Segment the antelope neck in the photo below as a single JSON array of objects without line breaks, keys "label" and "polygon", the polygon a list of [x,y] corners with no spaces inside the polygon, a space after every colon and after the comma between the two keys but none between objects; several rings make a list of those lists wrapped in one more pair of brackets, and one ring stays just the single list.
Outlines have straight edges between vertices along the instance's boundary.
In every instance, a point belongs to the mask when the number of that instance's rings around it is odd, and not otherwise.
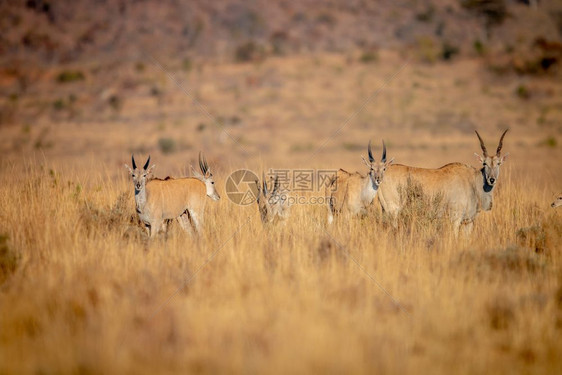
[{"label": "antelope neck", "polygon": [[145,185],[138,190],[135,187],[135,194],[136,208],[137,212],[142,212],[142,208],[143,210],[145,203],[146,205],[146,190]]}]

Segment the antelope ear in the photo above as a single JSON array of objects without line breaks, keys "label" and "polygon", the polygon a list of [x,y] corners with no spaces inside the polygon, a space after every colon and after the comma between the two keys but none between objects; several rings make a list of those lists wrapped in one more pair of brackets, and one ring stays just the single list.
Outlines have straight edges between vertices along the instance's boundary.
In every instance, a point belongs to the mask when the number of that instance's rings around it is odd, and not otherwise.
[{"label": "antelope ear", "polygon": [[370,168],[372,167],[371,163],[369,162],[362,156],[362,160],[365,165]]},{"label": "antelope ear", "polygon": [[504,154],[506,155],[501,156],[500,161],[502,163],[508,158],[509,154],[509,153]]},{"label": "antelope ear", "polygon": [[152,174],[154,169],[156,166],[154,163],[153,165],[149,167],[146,171],[148,172],[146,173],[150,175]]},{"label": "antelope ear", "polygon": [[394,162],[394,158],[391,158],[390,161],[389,161],[385,163],[388,167],[389,166]]},{"label": "antelope ear", "polygon": [[477,160],[481,162],[482,163],[484,163],[485,159],[480,155],[478,153],[474,153],[475,156]]},{"label": "antelope ear", "polygon": [[133,173],[133,170],[126,164],[123,165],[128,169],[130,175],[134,174]]},{"label": "antelope ear", "polygon": [[192,166],[190,166],[192,171],[193,176],[198,179],[200,179],[200,180],[204,178],[204,176]]}]

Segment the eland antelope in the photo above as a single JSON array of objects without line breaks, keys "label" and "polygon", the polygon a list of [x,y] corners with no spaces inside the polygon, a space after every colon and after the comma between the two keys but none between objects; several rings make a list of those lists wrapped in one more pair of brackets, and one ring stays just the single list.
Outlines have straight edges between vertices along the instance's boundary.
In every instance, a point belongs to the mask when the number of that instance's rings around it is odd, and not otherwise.
[{"label": "eland antelope", "polygon": [[216,190],[213,176],[203,155],[199,153],[199,161],[200,173],[193,169],[195,177],[156,179],[151,179],[154,165],[149,168],[150,156],[142,169],[138,169],[132,156],[132,169],[126,165],[132,177],[135,190],[136,211],[147,229],[150,237],[154,237],[161,229],[165,231],[167,220],[176,219],[184,230],[190,232],[190,225],[196,233],[200,233],[200,228],[203,218],[206,201],[206,195],[216,202],[221,198]]},{"label": "eland antelope", "polygon": [[386,156],[386,147],[383,140],[383,148],[381,161],[377,163],[372,154],[371,145],[370,141],[368,145],[368,154],[369,162],[362,157],[363,161],[370,170],[365,177],[358,172],[354,173],[350,173],[340,168],[336,176],[331,180],[326,188],[326,195],[328,207],[328,224],[332,223],[335,215],[339,214],[343,211],[353,215],[362,214],[366,213],[366,208],[371,204],[377,193],[382,182],[386,170],[392,163],[394,159],[387,161]]},{"label": "eland antelope", "polygon": [[290,213],[290,207],[287,195],[282,193],[278,175],[275,175],[271,191],[269,191],[265,178],[265,176],[262,172],[262,185],[260,189],[259,179],[255,181],[257,190],[257,195],[256,200],[260,214],[261,219],[264,224],[271,223],[284,220],[288,218]]},{"label": "eland antelope", "polygon": [[482,164],[480,168],[475,168],[471,166],[459,163],[451,163],[436,169],[430,169],[406,166],[397,164],[390,167],[386,173],[385,181],[379,189],[378,198],[384,212],[390,214],[396,224],[397,215],[403,207],[405,202],[399,191],[407,186],[409,182],[415,183],[421,186],[423,193],[433,197],[441,195],[440,209],[447,213],[457,234],[461,224],[466,225],[466,230],[470,232],[476,215],[482,210],[491,210],[493,202],[493,189],[497,183],[500,172],[500,167],[505,160],[508,154],[501,156],[501,151],[504,137],[508,130],[505,130],[501,136],[495,155],[489,155],[482,139],[476,130],[476,134],[479,140],[483,155],[475,154],[478,159]]},{"label": "eland antelope", "polygon": [[562,206],[562,194],[559,194],[556,199],[552,202],[551,207],[554,208]]}]

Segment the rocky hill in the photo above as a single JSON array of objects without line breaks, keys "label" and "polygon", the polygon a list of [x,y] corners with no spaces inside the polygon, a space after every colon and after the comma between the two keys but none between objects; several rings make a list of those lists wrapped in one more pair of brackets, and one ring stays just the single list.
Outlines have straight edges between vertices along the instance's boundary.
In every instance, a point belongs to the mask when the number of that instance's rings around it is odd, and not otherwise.
[{"label": "rocky hill", "polygon": [[135,60],[146,51],[165,57],[185,59],[242,60],[264,59],[268,56],[325,51],[345,52],[352,50],[366,51],[366,59],[380,48],[398,48],[414,51],[421,60],[448,59],[464,55],[477,55],[489,52],[525,53],[536,46],[537,39],[558,47],[562,33],[562,3],[558,1],[470,0],[397,0],[373,1],[363,0],[329,1],[307,0],[298,1],[238,0],[209,1],[203,0],[116,0],[8,0],[0,3],[0,60],[4,66],[25,61],[60,63],[96,60]]}]

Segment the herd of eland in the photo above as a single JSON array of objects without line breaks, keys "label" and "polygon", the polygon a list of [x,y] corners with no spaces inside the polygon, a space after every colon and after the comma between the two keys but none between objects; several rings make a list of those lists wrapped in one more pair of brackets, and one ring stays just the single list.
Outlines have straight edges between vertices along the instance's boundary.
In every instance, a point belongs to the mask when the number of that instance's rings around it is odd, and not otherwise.
[{"label": "herd of eland", "polygon": [[[425,197],[440,197],[436,210],[438,215],[445,216],[451,221],[455,235],[462,229],[470,233],[478,212],[492,210],[494,188],[498,182],[501,166],[509,154],[501,154],[503,142],[507,129],[500,137],[495,153],[489,154],[482,137],[476,132],[483,155],[475,154],[480,164],[478,168],[460,163],[450,163],[436,169],[421,168],[392,163],[394,159],[387,160],[387,151],[384,142],[380,162],[373,157],[370,141],[367,148],[368,160],[362,159],[368,170],[366,175],[358,172],[352,173],[339,169],[334,177],[328,181],[325,192],[328,211],[328,224],[332,223],[335,216],[343,214],[354,216],[366,213],[368,208],[377,198],[384,213],[389,216],[395,226],[397,217],[406,204],[402,189],[412,183],[421,187]],[[150,156],[142,168],[138,168],[132,156],[132,168],[127,165],[134,184],[136,211],[149,236],[153,237],[161,231],[165,232],[169,221],[176,220],[187,233],[200,234],[207,198],[216,201],[220,199],[212,174],[204,156],[199,153],[199,172],[192,168],[193,177],[159,179],[152,176],[155,165],[150,165]],[[278,176],[274,177],[269,187],[264,175],[261,182],[256,179],[256,200],[262,223],[267,224],[288,219],[290,212],[289,200],[281,191]],[[552,207],[562,206],[562,194],[552,203]]]}]

